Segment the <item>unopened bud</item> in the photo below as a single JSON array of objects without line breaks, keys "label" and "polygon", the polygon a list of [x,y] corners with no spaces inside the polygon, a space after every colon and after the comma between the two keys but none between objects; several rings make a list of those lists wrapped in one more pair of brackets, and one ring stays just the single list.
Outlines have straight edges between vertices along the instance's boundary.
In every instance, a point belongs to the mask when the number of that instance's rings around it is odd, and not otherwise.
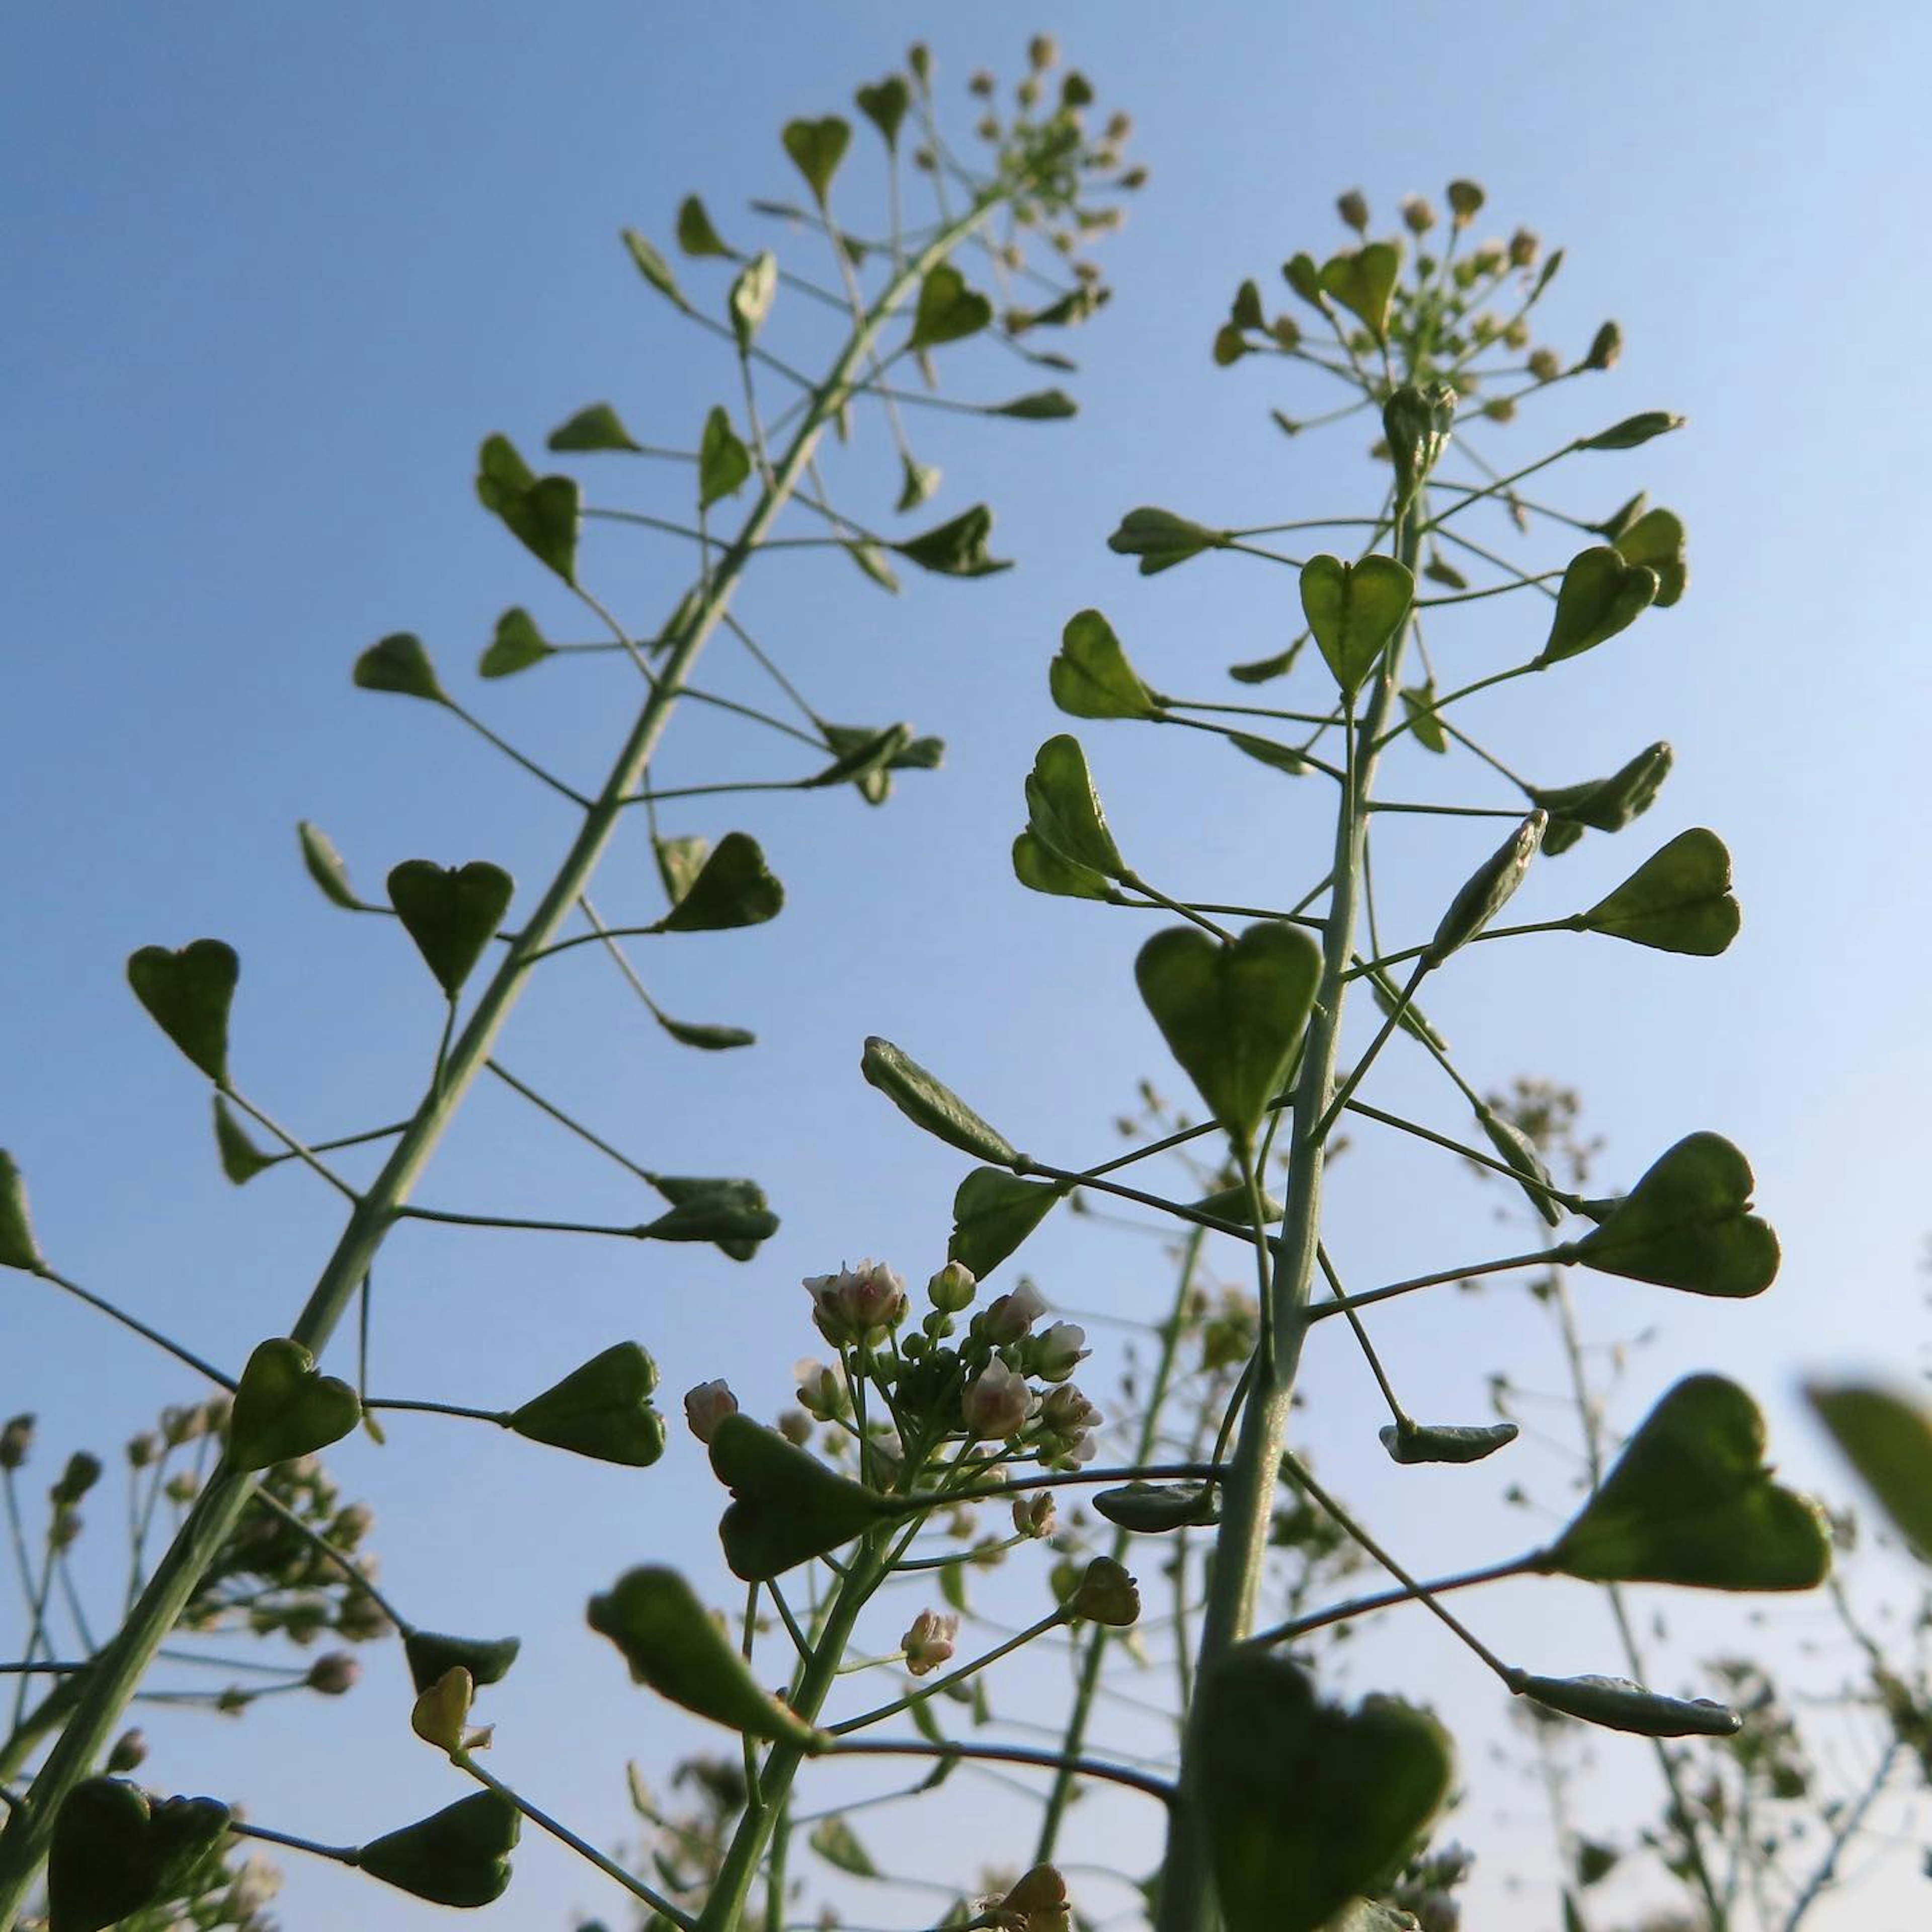
[{"label": "unopened bud", "polygon": [[1466,179],[1456,179],[1448,183],[1446,193],[1456,227],[1466,227],[1482,207],[1486,198],[1484,190],[1478,183]]},{"label": "unopened bud", "polygon": [[968,85],[969,93],[978,98],[989,98],[995,91],[995,79],[991,72],[982,69],[976,71],[970,77]]},{"label": "unopened bud", "polygon": [[130,1466],[136,1470],[146,1468],[153,1463],[159,1455],[160,1446],[158,1437],[151,1432],[142,1432],[130,1438],[126,1446],[125,1454]]},{"label": "unopened bud", "polygon": [[1542,346],[1532,352],[1528,358],[1528,367],[1531,374],[1540,382],[1554,381],[1562,373],[1562,359],[1553,350]]},{"label": "unopened bud", "polygon": [[1581,366],[1591,370],[1602,371],[1612,368],[1620,356],[1624,343],[1620,326],[1613,320],[1604,322],[1598,331]]},{"label": "unopened bud", "polygon": [[978,1325],[986,1339],[998,1346],[1018,1342],[1028,1334],[1034,1322],[1046,1312],[1046,1303],[1032,1282],[1023,1280],[1016,1288],[996,1298],[986,1310]]},{"label": "unopened bud", "polygon": [[1030,64],[1036,71],[1044,71],[1053,67],[1059,59],[1059,49],[1057,40],[1053,35],[1042,34],[1034,37],[1028,44],[1028,58]]},{"label": "unopened bud", "polygon": [[1337,212],[1343,222],[1358,234],[1366,234],[1370,218],[1368,203],[1360,189],[1351,189],[1338,196],[1336,205]]},{"label": "unopened bud", "polygon": [[21,1414],[10,1418],[0,1429],[0,1468],[11,1470],[21,1467],[27,1460],[33,1443],[35,1418],[31,1414]]},{"label": "unopened bud", "polygon": [[795,1372],[798,1376],[797,1395],[801,1406],[808,1415],[821,1422],[835,1421],[844,1414],[848,1406],[847,1388],[842,1378],[831,1366],[807,1358],[796,1364]]},{"label": "unopened bud", "polygon": [[1032,1408],[1033,1396],[1024,1377],[995,1357],[966,1390],[962,1399],[962,1418],[968,1429],[980,1438],[997,1442],[1011,1437],[1024,1426]]},{"label": "unopened bud", "polygon": [[929,49],[925,43],[914,43],[908,50],[907,56],[908,65],[915,77],[922,84],[929,83],[932,71],[932,64]]},{"label": "unopened bud", "polygon": [[1012,1516],[1016,1535],[1042,1540],[1052,1535],[1057,1526],[1056,1500],[1050,1492],[1042,1492],[1033,1496],[1016,1498],[1012,1504]]},{"label": "unopened bud", "polygon": [[124,1731],[114,1742],[106,1758],[106,1769],[110,1774],[120,1774],[138,1768],[147,1756],[147,1745],[143,1731],[136,1726]]},{"label": "unopened bud", "polygon": [[957,1616],[927,1610],[921,1612],[902,1640],[907,1670],[915,1676],[923,1676],[949,1660],[953,1656],[959,1621]]},{"label": "unopened bud", "polygon": [[1029,1341],[1024,1356],[1030,1372],[1050,1384],[1064,1382],[1079,1363],[1090,1352],[1085,1346],[1085,1332],[1078,1324],[1056,1322]]},{"label": "unopened bud", "polygon": [[795,1447],[803,1447],[810,1441],[813,1431],[813,1423],[811,1417],[801,1409],[792,1408],[782,1412],[778,1417],[777,1424],[779,1432]]},{"label": "unopened bud", "polygon": [[964,1263],[951,1260],[930,1277],[927,1286],[928,1298],[934,1308],[949,1314],[962,1312],[974,1301],[977,1285],[976,1277]]},{"label": "unopened bud", "polygon": [[1400,203],[1400,210],[1405,224],[1412,232],[1419,236],[1428,232],[1435,226],[1437,218],[1435,210],[1425,197],[1412,195]]},{"label": "unopened bud", "polygon": [[709,1444],[718,1423],[725,1416],[738,1412],[739,1403],[724,1380],[716,1379],[697,1385],[687,1392],[683,1400],[686,1420],[693,1435],[701,1442]]},{"label": "unopened bud", "polygon": [[310,1669],[304,1681],[308,1688],[330,1697],[344,1695],[353,1688],[359,1678],[361,1666],[358,1659],[344,1652],[330,1652],[317,1658]]},{"label": "unopened bud", "polygon": [[1513,266],[1526,268],[1534,265],[1538,256],[1540,248],[1540,238],[1534,232],[1520,227],[1510,237],[1508,244],[1508,256]]},{"label": "unopened bud", "polygon": [[103,1468],[98,1459],[86,1451],[76,1451],[70,1456],[58,1481],[50,1489],[50,1499],[57,1508],[69,1508],[78,1503],[99,1480]]}]

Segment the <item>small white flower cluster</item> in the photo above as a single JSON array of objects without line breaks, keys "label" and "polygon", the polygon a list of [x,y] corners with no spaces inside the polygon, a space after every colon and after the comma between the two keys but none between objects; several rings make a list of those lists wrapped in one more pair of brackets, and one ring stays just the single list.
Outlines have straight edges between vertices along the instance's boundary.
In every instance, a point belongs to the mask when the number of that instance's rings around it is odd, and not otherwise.
[{"label": "small white flower cluster", "polygon": [[826,1340],[836,1346],[862,1346],[880,1340],[904,1321],[910,1308],[902,1278],[884,1264],[867,1258],[855,1269],[842,1266],[838,1273],[805,1279],[803,1284],[813,1298],[814,1322]]}]

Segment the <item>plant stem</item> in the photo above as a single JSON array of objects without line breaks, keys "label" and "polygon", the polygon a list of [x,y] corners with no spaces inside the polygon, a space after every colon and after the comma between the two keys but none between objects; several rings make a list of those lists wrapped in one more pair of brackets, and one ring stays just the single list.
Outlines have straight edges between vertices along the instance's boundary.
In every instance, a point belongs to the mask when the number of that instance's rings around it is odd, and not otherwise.
[{"label": "plant stem", "polygon": [[[888,283],[818,389],[784,459],[713,575],[707,594],[671,639],[662,675],[637,716],[610,772],[528,925],[513,940],[453,1046],[442,1073],[375,1180],[356,1205],[290,1335],[319,1355],[337,1327],[455,1113],[484,1067],[523,989],[527,959],[556,937],[624,820],[626,798],[638,789],[676,703],[675,693],[722,620],[739,580],[802,477],[824,430],[837,415],[862,360],[882,328],[932,268],[987,220],[998,202],[987,198],[949,222]],[[60,1805],[103,1752],[156,1650],[175,1627],[195,1588],[231,1536],[256,1486],[256,1478],[222,1465],[210,1479],[117,1634],[101,1652],[73,1715],[22,1804],[11,1812],[0,1838],[0,1932],[11,1932],[45,1859]]]},{"label": "plant stem", "polygon": [[[1238,1443],[1222,1483],[1222,1519],[1217,1532],[1197,1653],[1197,1674],[1204,1675],[1252,1628],[1315,1272],[1323,1197],[1325,1144],[1311,1129],[1325,1112],[1334,1088],[1360,893],[1362,844],[1383,733],[1396,689],[1403,638],[1391,641],[1361,725],[1351,730],[1348,775],[1336,815],[1331,896],[1323,939],[1322,968],[1295,1094],[1286,1219],[1276,1242],[1271,1287],[1270,1351],[1244,1408]],[[1207,1932],[1214,1922],[1209,1864],[1198,1810],[1197,1741],[1191,1727],[1184,1741],[1180,1798],[1172,1811],[1157,1924],[1160,1932]],[[1420,554],[1418,520],[1412,503],[1398,515],[1398,559],[1413,571]]]}]

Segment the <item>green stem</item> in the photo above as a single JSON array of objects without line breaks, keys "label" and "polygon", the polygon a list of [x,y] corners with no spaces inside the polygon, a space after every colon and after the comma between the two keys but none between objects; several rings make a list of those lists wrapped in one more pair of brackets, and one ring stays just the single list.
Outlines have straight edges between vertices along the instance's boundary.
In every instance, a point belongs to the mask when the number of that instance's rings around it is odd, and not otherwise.
[{"label": "green stem", "polygon": [[[457,1111],[485,1064],[523,989],[527,958],[556,938],[624,820],[624,800],[638,788],[676,704],[675,692],[718,626],[740,578],[794,490],[880,330],[933,267],[989,217],[997,202],[980,200],[946,226],[886,284],[861,328],[855,328],[814,398],[773,478],[718,566],[707,596],[670,640],[662,678],[652,688],[594,803],[528,924],[512,943],[452,1049],[442,1077],[418,1110],[376,1178],[356,1207],[290,1334],[319,1355],[332,1334]],[[61,1738],[0,1836],[0,1932],[11,1932],[45,1859],[59,1808],[105,1749],[155,1651],[176,1625],[196,1586],[232,1534],[257,1481],[224,1465],[209,1480],[116,1637],[107,1645]]]},{"label": "green stem", "polygon": [[[1323,941],[1322,968],[1296,1089],[1286,1214],[1270,1283],[1270,1358],[1246,1402],[1236,1448],[1222,1481],[1222,1503],[1197,1650],[1196,1674],[1203,1676],[1251,1630],[1261,1582],[1316,1264],[1325,1166],[1324,1142],[1310,1130],[1325,1112],[1334,1083],[1360,889],[1360,854],[1382,734],[1397,686],[1402,637],[1391,642],[1360,728],[1350,730],[1348,774],[1336,815],[1331,893]],[[1172,1810],[1157,1922],[1159,1932],[1206,1932],[1213,1922],[1210,1870],[1198,1809],[1197,1743],[1191,1728],[1184,1741],[1180,1799]],[[1420,554],[1418,521],[1412,504],[1398,514],[1398,560],[1413,571]]]}]

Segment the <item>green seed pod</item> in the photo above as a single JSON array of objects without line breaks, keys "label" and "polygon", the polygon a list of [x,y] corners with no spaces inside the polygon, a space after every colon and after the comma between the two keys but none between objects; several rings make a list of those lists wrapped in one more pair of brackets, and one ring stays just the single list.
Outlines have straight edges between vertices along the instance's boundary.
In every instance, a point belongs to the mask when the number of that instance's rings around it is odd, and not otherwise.
[{"label": "green seed pod", "polygon": [[1447,382],[1435,382],[1424,388],[1408,384],[1396,390],[1384,406],[1383,421],[1390,454],[1395,468],[1398,502],[1409,500],[1440,458],[1448,445],[1457,400],[1456,391]]},{"label": "green seed pod", "polygon": [[1457,892],[1421,959],[1431,970],[1481,932],[1516,891],[1539,845],[1549,815],[1540,808],[1532,812]]}]

